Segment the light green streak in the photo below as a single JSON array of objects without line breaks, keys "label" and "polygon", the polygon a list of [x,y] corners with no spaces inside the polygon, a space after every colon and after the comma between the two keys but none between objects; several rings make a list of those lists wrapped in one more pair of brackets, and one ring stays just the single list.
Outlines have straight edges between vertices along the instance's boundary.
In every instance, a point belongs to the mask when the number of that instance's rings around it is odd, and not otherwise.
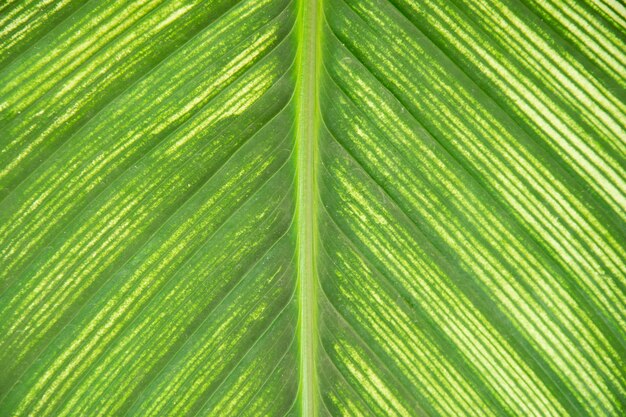
[{"label": "light green streak", "polygon": [[315,263],[317,234],[316,219],[316,168],[318,125],[317,115],[318,97],[317,91],[319,44],[319,17],[321,13],[319,0],[301,0],[299,7],[297,89],[297,136],[296,140],[297,164],[297,206],[296,210],[298,239],[297,237],[299,294],[300,382],[301,416],[306,417],[317,416],[317,404],[318,393],[316,367],[317,323],[316,324],[317,308],[316,304],[317,274]]}]

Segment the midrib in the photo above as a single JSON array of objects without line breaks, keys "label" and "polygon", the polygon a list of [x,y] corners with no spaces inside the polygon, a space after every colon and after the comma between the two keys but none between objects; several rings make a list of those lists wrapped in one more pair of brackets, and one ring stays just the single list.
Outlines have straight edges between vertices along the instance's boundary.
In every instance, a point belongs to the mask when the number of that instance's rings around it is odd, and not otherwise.
[{"label": "midrib", "polygon": [[316,358],[317,328],[316,323],[317,309],[316,304],[317,274],[315,262],[316,254],[316,168],[318,125],[317,106],[318,101],[317,86],[319,35],[320,0],[300,0],[299,7],[298,36],[297,101],[296,173],[297,179],[297,201],[296,214],[297,226],[298,290],[299,304],[300,390],[301,416],[306,417],[317,417],[317,395]]}]

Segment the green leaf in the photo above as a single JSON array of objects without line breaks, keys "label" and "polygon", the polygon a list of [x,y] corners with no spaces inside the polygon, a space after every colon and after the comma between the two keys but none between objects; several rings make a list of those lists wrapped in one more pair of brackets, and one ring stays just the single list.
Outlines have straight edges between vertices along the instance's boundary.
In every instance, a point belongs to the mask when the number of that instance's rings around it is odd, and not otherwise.
[{"label": "green leaf", "polygon": [[622,416],[626,411],[626,7],[615,0],[212,0],[80,1],[7,0],[0,5],[0,416],[362,416]]}]

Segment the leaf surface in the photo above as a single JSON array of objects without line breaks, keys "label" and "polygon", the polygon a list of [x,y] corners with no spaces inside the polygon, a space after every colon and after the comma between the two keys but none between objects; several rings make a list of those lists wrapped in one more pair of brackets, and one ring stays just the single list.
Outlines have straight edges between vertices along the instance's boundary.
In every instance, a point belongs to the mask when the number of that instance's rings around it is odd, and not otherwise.
[{"label": "leaf surface", "polygon": [[9,0],[0,9],[0,416],[198,416],[453,415],[620,416],[626,411],[626,8],[614,1],[325,0],[147,1]]}]

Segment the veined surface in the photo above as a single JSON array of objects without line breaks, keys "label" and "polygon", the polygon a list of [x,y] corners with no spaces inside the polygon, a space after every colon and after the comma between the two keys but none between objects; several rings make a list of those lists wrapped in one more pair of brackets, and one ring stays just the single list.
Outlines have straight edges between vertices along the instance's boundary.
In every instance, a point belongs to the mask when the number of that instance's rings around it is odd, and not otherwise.
[{"label": "veined surface", "polygon": [[454,0],[143,0],[139,1],[7,0],[0,9],[0,416],[323,416],[327,415],[432,416],[622,416],[626,407],[626,7],[616,1]]}]

